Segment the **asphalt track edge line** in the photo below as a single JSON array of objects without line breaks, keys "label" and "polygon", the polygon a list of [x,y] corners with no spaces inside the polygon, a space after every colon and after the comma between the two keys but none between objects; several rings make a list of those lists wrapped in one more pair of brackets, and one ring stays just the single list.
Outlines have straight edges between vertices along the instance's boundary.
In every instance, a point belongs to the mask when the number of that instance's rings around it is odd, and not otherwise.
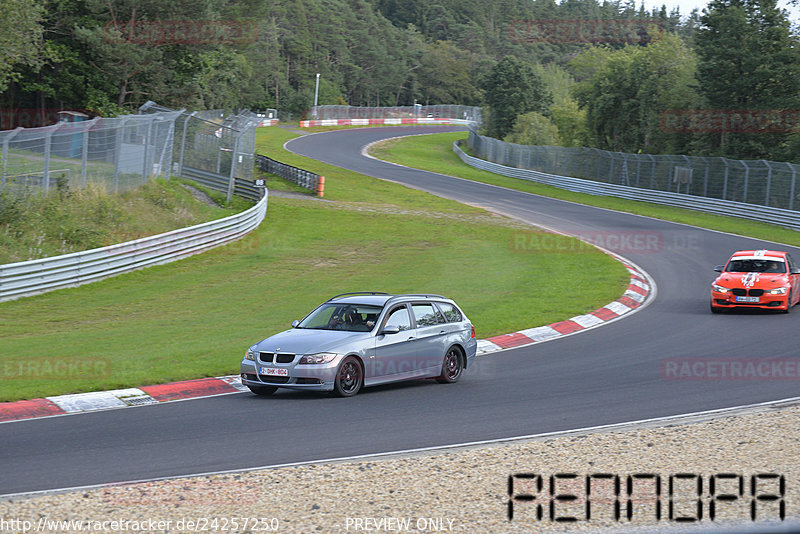
[{"label": "asphalt track edge line", "polygon": [[720,418],[757,413],[800,404],[800,397],[793,397],[784,399],[746,405],[667,416],[567,430],[453,444],[348,456],[224,470],[202,472],[107,483],[5,494],[0,494],[0,499],[5,500],[35,497],[82,490],[91,490],[101,488],[197,477],[232,474],[313,465],[347,463],[371,459],[380,460],[427,455],[434,453],[462,450],[520,442],[545,440],[573,436],[582,436],[598,433],[662,427],[667,425],[700,423]]}]

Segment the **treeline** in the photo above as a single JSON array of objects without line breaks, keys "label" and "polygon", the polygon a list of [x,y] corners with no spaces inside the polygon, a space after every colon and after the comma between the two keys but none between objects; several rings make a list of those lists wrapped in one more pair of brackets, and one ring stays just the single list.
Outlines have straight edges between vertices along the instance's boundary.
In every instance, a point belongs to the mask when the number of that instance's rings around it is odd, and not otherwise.
[{"label": "treeline", "polygon": [[583,0],[366,0],[2,0],[4,24],[0,28],[0,111],[12,116],[15,110],[82,109],[106,115],[132,111],[149,99],[173,108],[278,108],[286,117],[301,118],[313,104],[316,73],[320,74],[319,103],[379,106],[452,103],[487,106],[487,133],[518,143],[580,145],[631,152],[721,154],[752,158],[794,159],[798,142],[792,131],[732,133],[697,127],[698,118],[690,113],[664,115],[677,110],[787,110],[799,108],[797,38],[774,0],[713,0],[704,14],[655,9],[649,12],[632,2]]}]

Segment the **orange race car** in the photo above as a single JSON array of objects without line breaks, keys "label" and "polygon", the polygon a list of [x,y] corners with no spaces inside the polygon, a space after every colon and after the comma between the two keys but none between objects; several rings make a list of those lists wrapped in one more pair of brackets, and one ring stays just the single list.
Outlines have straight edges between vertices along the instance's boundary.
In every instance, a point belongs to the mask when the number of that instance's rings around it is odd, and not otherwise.
[{"label": "orange race car", "polygon": [[721,273],[712,283],[710,308],[712,313],[718,313],[723,310],[740,307],[780,310],[785,313],[789,312],[790,308],[800,300],[800,268],[796,267],[791,257],[787,252],[767,250],[744,250],[735,252],[724,266],[717,266],[714,270]]}]

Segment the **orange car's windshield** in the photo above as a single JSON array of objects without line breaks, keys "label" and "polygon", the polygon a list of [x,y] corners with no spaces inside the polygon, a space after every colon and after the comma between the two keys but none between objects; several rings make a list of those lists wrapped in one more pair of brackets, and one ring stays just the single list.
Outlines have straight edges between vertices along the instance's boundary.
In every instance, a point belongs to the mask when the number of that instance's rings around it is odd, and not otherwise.
[{"label": "orange car's windshield", "polygon": [[738,260],[734,259],[729,262],[725,271],[735,273],[749,272],[768,273],[786,273],[786,266],[784,261],[757,259],[744,259]]}]

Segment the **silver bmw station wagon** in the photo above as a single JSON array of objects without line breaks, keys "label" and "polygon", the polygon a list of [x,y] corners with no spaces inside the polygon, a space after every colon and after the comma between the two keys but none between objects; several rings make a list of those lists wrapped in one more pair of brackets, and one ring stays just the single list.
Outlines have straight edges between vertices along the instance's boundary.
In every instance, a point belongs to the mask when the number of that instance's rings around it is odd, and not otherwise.
[{"label": "silver bmw station wagon", "polygon": [[418,294],[393,295],[375,292],[358,292],[337,295],[319,306],[301,321],[293,321],[291,329],[262,340],[248,349],[241,363],[241,381],[256,395],[271,395],[279,388],[302,390],[327,391],[346,397],[353,396],[363,387],[410,379],[434,378],[443,383],[456,382],[475,358],[477,345],[474,327],[454,301],[440,295]]}]

